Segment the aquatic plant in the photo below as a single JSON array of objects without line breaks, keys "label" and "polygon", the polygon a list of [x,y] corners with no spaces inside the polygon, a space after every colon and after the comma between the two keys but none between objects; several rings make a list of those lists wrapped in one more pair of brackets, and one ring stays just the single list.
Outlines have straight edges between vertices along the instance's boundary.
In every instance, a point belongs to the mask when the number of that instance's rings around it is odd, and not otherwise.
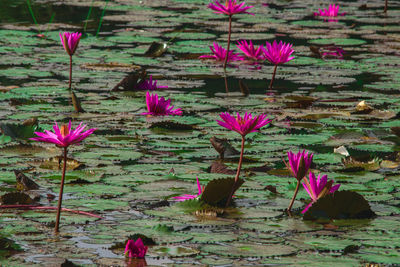
[{"label": "aquatic plant", "polygon": [[296,154],[291,151],[288,151],[289,166],[284,160],[285,165],[288,169],[294,178],[296,178],[297,182],[296,188],[293,196],[287,210],[290,212],[291,209],[298,192],[300,186],[300,182],[307,173],[311,165],[313,157],[313,153],[308,154],[310,153],[308,151],[302,150],[304,151],[300,151]]},{"label": "aquatic plant", "polygon": [[174,106],[170,105],[171,101],[170,99],[166,100],[165,99],[164,97],[160,97],[156,94],[150,94],[148,91],[146,94],[146,101],[148,112],[142,113],[142,115],[164,116],[173,115],[182,115],[182,112],[180,108],[174,109]]},{"label": "aquatic plant", "polygon": [[94,132],[96,128],[89,129],[84,132],[86,125],[82,125],[82,121],[76,129],[72,130],[72,124],[70,120],[68,125],[63,125],[60,129],[56,121],[53,127],[54,132],[46,130],[44,133],[40,132],[34,132],[39,137],[29,138],[32,140],[41,142],[52,143],[59,147],[63,148],[63,165],[61,182],[59,196],[55,228],[55,232],[58,233],[59,231],[59,223],[61,212],[62,201],[67,161],[67,151],[69,146],[72,145],[78,144],[85,139]]},{"label": "aquatic plant", "polygon": [[147,246],[144,246],[143,241],[139,237],[136,241],[132,240],[128,240],[128,241],[125,248],[125,256],[131,258],[144,258],[147,252],[148,248]]},{"label": "aquatic plant", "polygon": [[181,196],[177,196],[173,197],[172,198],[178,201],[183,201],[191,199],[195,199],[200,196],[201,196],[202,192],[204,191],[204,187],[201,186],[199,180],[197,176],[196,177],[197,185],[198,189],[198,193],[195,195],[185,194]]},{"label": "aquatic plant", "polygon": [[246,112],[242,118],[238,112],[236,117],[231,115],[227,112],[220,114],[222,121],[217,120],[217,123],[221,126],[236,132],[240,134],[242,138],[240,156],[234,184],[233,189],[227,201],[226,206],[228,206],[234,193],[234,189],[237,182],[238,182],[242,164],[244,152],[245,136],[250,133],[260,131],[258,130],[272,121],[267,118],[265,114],[262,114],[257,116],[253,116],[252,114]]},{"label": "aquatic plant", "polygon": [[210,50],[211,50],[213,54],[211,55],[203,55],[198,58],[203,59],[214,59],[218,61],[224,61],[222,60],[233,61],[237,61],[244,60],[244,57],[241,56],[237,53],[232,52],[234,51],[229,51],[229,53],[226,52],[228,51],[221,46],[219,46],[217,42],[213,42],[213,46],[210,46]]},{"label": "aquatic plant", "polygon": [[263,46],[261,45],[256,49],[250,39],[249,43],[245,40],[241,40],[243,41],[238,41],[237,47],[245,54],[248,59],[256,61],[260,61],[265,60],[265,55],[263,50]]},{"label": "aquatic plant", "polygon": [[165,89],[169,87],[167,86],[157,86],[157,80],[153,80],[152,75],[151,76],[150,74],[149,79],[144,79],[142,80],[137,84],[135,89],[144,90],[148,90]]},{"label": "aquatic plant", "polygon": [[330,4],[328,8],[323,10],[319,9],[318,12],[314,12],[314,16],[328,17],[332,17],[343,16],[347,13],[345,12],[344,12],[340,14],[339,15],[339,11],[340,7],[338,3],[338,5],[332,4]]},{"label": "aquatic plant", "polygon": [[314,202],[328,194],[333,193],[339,189],[340,185],[341,184],[334,185],[333,187],[333,180],[327,181],[327,175],[322,175],[322,178],[319,174],[317,180],[314,174],[315,173],[310,172],[309,176],[309,180],[307,180],[304,176],[304,181],[303,186],[309,195],[312,200],[306,207],[302,212],[304,214]]},{"label": "aquatic plant", "polygon": [[289,43],[285,43],[281,41],[280,40],[279,45],[275,39],[272,44],[268,42],[266,42],[266,46],[262,48],[264,52],[265,56],[266,59],[270,62],[275,65],[272,78],[269,87],[270,91],[272,88],[276,73],[277,67],[279,64],[283,64],[294,59],[294,56],[290,56],[294,51],[292,48],[293,45]]},{"label": "aquatic plant", "polygon": [[76,50],[78,46],[82,34],[78,32],[73,33],[65,32],[59,34],[60,36],[61,42],[65,50],[70,57],[69,79],[69,90],[71,90],[72,76],[72,57]]},{"label": "aquatic plant", "polygon": [[[238,4],[236,0],[227,0],[225,1],[225,5],[221,4],[218,0],[214,0],[214,3],[210,3],[208,4],[208,8],[209,8],[216,11],[215,13],[228,15],[229,19],[228,36],[227,47],[226,51],[229,51],[230,45],[231,34],[232,16],[235,14],[245,13],[253,15],[255,14],[251,13],[250,13],[246,11],[254,6],[245,6],[245,2]],[[226,54],[225,57],[224,65],[224,69],[226,69],[226,67],[228,60],[228,54]]]}]

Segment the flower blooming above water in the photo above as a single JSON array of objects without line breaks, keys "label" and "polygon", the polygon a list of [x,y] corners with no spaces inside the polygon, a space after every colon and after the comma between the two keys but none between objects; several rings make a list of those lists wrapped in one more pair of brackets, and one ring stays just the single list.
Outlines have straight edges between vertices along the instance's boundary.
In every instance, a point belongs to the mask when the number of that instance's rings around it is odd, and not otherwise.
[{"label": "flower blooming above water", "polygon": [[[214,59],[218,61],[224,61],[226,56],[227,50],[224,48],[220,46],[219,46],[217,42],[215,42],[214,41],[213,46],[210,46],[210,50],[211,50],[213,54],[211,55],[203,55],[198,58],[202,59]],[[228,61],[239,61],[244,60],[244,57],[240,56],[238,53],[234,53],[231,49],[228,54]]]},{"label": "flower blooming above water", "polygon": [[256,132],[262,127],[270,123],[271,121],[270,119],[266,119],[266,115],[262,114],[257,116],[252,116],[252,114],[246,112],[242,118],[238,112],[236,117],[231,115],[227,112],[220,114],[222,121],[217,120],[218,124],[228,129],[236,132],[243,136],[243,137],[252,132]]},{"label": "flower blooming above water", "polygon": [[276,65],[285,63],[295,58],[294,57],[290,55],[295,51],[292,49],[292,44],[280,41],[278,45],[275,39],[272,44],[268,42],[266,42],[266,47],[261,48],[264,50],[265,58],[273,64]]},{"label": "flower blooming above water", "polygon": [[64,32],[59,34],[63,46],[66,52],[71,56],[74,54],[76,50],[80,40],[82,34],[78,32],[73,33],[65,32]]},{"label": "flower blooming above water", "polygon": [[332,4],[330,4],[327,10],[326,8],[323,10],[319,9],[319,11],[318,12],[314,12],[314,16],[331,17],[343,16],[347,13],[345,12],[339,14],[339,9],[340,7],[338,3],[338,5]]},{"label": "flower blooming above water", "polygon": [[164,116],[171,115],[182,115],[182,112],[180,108],[174,110],[174,106],[170,105],[171,101],[170,99],[166,100],[165,99],[164,97],[160,97],[156,94],[151,94],[147,91],[146,97],[146,101],[148,112],[142,113],[142,115]]},{"label": "flower blooming above water", "polygon": [[136,89],[141,90],[148,90],[165,89],[169,87],[167,86],[157,86],[157,80],[153,80],[152,75],[151,76],[150,74],[149,79],[145,79],[141,81],[136,85]]},{"label": "flower blooming above water", "polygon": [[126,256],[130,258],[144,258],[147,252],[148,248],[146,245],[145,247],[142,241],[139,237],[136,241],[132,240],[128,240],[128,241],[125,248],[125,256]]},{"label": "flower blooming above water", "polygon": [[83,140],[93,133],[93,132],[98,129],[94,128],[84,131],[86,125],[82,125],[82,121],[76,129],[72,130],[71,127],[71,120],[68,125],[63,125],[60,129],[56,121],[53,126],[54,132],[52,132],[47,130],[46,129],[44,133],[40,132],[34,132],[39,137],[30,138],[31,140],[50,143],[56,144],[58,146],[63,147],[67,147],[71,145],[78,144]]},{"label": "flower blooming above water", "polygon": [[260,61],[265,60],[265,56],[262,45],[260,46],[256,49],[253,44],[252,41],[249,41],[249,43],[245,40],[241,41],[238,41],[237,47],[250,59],[256,61]]},{"label": "flower blooming above water", "polygon": [[304,149],[302,152],[300,151],[296,154],[291,151],[288,151],[288,155],[289,163],[290,169],[289,169],[292,174],[297,180],[301,180],[307,173],[309,169],[312,162],[313,157],[313,153],[308,154],[310,153],[307,151],[307,153]]},{"label": "flower blooming above water", "polygon": [[171,197],[174,199],[178,201],[183,201],[192,199],[196,199],[197,197],[201,196],[202,192],[204,191],[204,187],[201,186],[199,180],[197,176],[196,176],[198,191],[199,192],[195,195],[185,194],[181,196]]},{"label": "flower blooming above water", "polygon": [[340,185],[341,184],[339,184],[332,186],[333,184],[333,180],[327,181],[327,175],[323,175],[322,178],[319,174],[317,180],[314,174],[314,173],[310,172],[308,181],[305,177],[304,180],[303,186],[309,195],[311,197],[312,201],[301,213],[305,213],[311,205],[315,202],[320,198],[328,194],[333,193],[339,189]]},{"label": "flower blooming above water", "polygon": [[238,4],[236,0],[227,0],[225,1],[225,5],[220,3],[218,0],[214,0],[214,3],[209,3],[207,7],[217,12],[214,13],[221,14],[225,14],[231,16],[235,14],[244,13],[253,15],[255,14],[251,13],[250,13],[246,11],[254,6],[245,6],[245,2]]}]

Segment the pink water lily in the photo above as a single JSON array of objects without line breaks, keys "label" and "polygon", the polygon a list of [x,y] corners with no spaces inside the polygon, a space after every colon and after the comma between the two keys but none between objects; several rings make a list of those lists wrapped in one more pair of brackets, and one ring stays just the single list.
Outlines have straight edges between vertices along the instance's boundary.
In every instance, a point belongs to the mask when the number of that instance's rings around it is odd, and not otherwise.
[{"label": "pink water lily", "polygon": [[140,237],[136,241],[132,240],[128,240],[128,241],[125,248],[125,256],[131,258],[144,258],[147,252],[148,248],[146,245],[145,247]]},{"label": "pink water lily", "polygon": [[163,86],[157,85],[158,80],[153,80],[152,75],[151,76],[150,74],[149,79],[145,79],[141,81],[136,85],[136,89],[141,90],[148,90],[165,89],[169,87],[167,86]]},{"label": "pink water lily", "polygon": [[312,201],[312,202],[308,204],[304,210],[302,211],[303,215],[309,208],[315,202],[320,198],[323,197],[328,194],[333,193],[339,189],[340,185],[341,184],[334,185],[333,187],[333,179],[328,182],[327,177],[327,175],[323,175],[322,178],[319,174],[317,180],[314,174],[315,173],[310,172],[308,181],[306,177],[304,177],[304,181],[303,186],[309,195]]},{"label": "pink water lily", "polygon": [[245,6],[245,2],[238,4],[236,0],[225,0],[225,4],[221,4],[218,0],[214,0],[214,3],[209,3],[207,7],[213,10],[217,12],[214,12],[218,14],[223,14],[231,16],[235,14],[244,13],[254,15],[253,13],[250,13],[246,11],[254,6]]},{"label": "pink water lily", "polygon": [[312,162],[313,157],[313,153],[308,154],[310,153],[308,151],[302,150],[304,151],[300,151],[296,154],[291,151],[288,151],[289,166],[290,166],[289,170],[292,174],[297,180],[301,180],[307,173],[309,168]]},{"label": "pink water lily", "polygon": [[67,163],[67,150],[70,145],[78,144],[94,132],[96,128],[89,129],[84,132],[86,125],[82,125],[82,121],[76,129],[72,130],[72,125],[70,120],[68,125],[63,125],[60,129],[56,121],[53,127],[54,132],[46,130],[44,133],[40,132],[34,132],[39,137],[29,138],[32,140],[41,142],[52,143],[58,146],[63,148],[63,165],[61,181],[58,203],[55,227],[55,232],[58,233],[59,231],[59,225],[62,207],[63,189],[65,180],[65,176]]},{"label": "pink water lily", "polygon": [[244,60],[244,57],[241,56],[237,53],[232,52],[234,51],[229,51],[228,56],[227,54],[227,50],[224,48],[220,46],[219,46],[217,42],[215,42],[214,41],[213,46],[210,46],[210,50],[211,50],[213,54],[211,55],[203,55],[198,58],[203,59],[214,59],[218,61],[224,61],[227,55],[228,61],[239,61]]},{"label": "pink water lily", "polygon": [[296,154],[288,150],[288,154],[289,164],[288,164],[284,161],[285,164],[288,169],[291,173],[296,179],[297,183],[295,191],[288,208],[287,210],[290,212],[295,200],[300,186],[300,182],[306,174],[308,171],[311,165],[313,157],[313,154],[308,152],[308,151],[303,150],[302,152],[300,151]]},{"label": "pink water lily", "polygon": [[228,129],[236,132],[245,137],[249,133],[258,131],[262,127],[270,123],[272,121],[267,118],[265,114],[254,116],[250,113],[245,112],[242,118],[238,112],[236,117],[231,115],[227,112],[220,114],[222,121],[217,120],[218,124]]},{"label": "pink water lily", "polygon": [[276,73],[278,65],[281,64],[285,63],[295,58],[294,57],[290,55],[295,51],[292,49],[292,44],[288,43],[287,44],[281,41],[278,44],[275,39],[272,44],[268,42],[266,42],[266,47],[262,47],[263,51],[264,51],[265,57],[268,61],[275,65],[274,68],[272,78],[270,82],[269,89],[272,90],[272,88]]},{"label": "pink water lily", "polygon": [[150,94],[148,91],[146,94],[146,101],[148,112],[142,113],[142,115],[164,116],[173,115],[182,115],[182,112],[180,108],[174,110],[174,106],[170,105],[171,101],[170,99],[166,100],[164,97],[160,97],[156,94]]},{"label": "pink water lily", "polygon": [[238,41],[237,47],[248,57],[246,58],[256,61],[260,61],[265,60],[265,56],[262,45],[260,46],[256,49],[253,44],[252,41],[249,41],[249,43],[245,40],[241,41]]},{"label": "pink water lily", "polygon": [[323,10],[319,9],[318,12],[314,12],[314,16],[331,17],[343,16],[347,13],[345,12],[344,12],[340,14],[339,15],[339,11],[340,7],[338,3],[338,5],[332,4],[330,4],[327,10],[326,8]]},{"label": "pink water lily", "polygon": [[84,132],[86,125],[82,125],[82,121],[76,129],[72,130],[72,125],[70,120],[68,126],[64,125],[60,129],[56,121],[53,127],[54,132],[46,130],[44,133],[40,132],[34,132],[39,137],[30,138],[31,140],[50,143],[56,144],[58,146],[63,147],[67,147],[71,145],[78,144],[83,140],[93,133],[97,129],[95,128],[89,129]]},{"label": "pink water lily", "polygon": [[183,201],[187,200],[194,199],[198,198],[202,193],[204,190],[204,185],[203,188],[200,184],[198,177],[196,176],[197,185],[198,189],[198,193],[196,195],[186,194],[185,194],[181,196],[171,197],[174,199],[178,201]]},{"label": "pink water lily", "polygon": [[294,56],[290,56],[294,51],[292,48],[293,45],[289,43],[285,43],[281,41],[278,44],[276,40],[274,40],[272,44],[268,42],[266,42],[266,46],[261,48],[264,50],[265,58],[273,64],[276,65],[282,64],[294,59]]},{"label": "pink water lily", "polygon": [[82,34],[78,32],[72,33],[68,32],[64,32],[59,34],[63,46],[68,55],[72,56],[75,52],[78,46]]}]

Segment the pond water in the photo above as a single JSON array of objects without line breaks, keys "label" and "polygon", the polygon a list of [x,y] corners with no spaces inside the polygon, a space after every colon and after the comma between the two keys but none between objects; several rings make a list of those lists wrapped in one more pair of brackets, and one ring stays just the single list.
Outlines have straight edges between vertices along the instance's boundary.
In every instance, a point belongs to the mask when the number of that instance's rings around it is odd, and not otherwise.
[{"label": "pond water", "polygon": [[[390,1],[387,15],[383,13],[384,1],[340,1],[341,9],[347,13],[334,22],[313,17],[313,12],[328,6],[329,1],[297,0],[246,1],[256,16],[241,14],[233,16],[232,31],[233,49],[238,39],[252,40],[257,46],[276,39],[293,43],[295,60],[279,66],[273,90],[267,90],[274,67],[268,63],[257,66],[234,62],[224,71],[220,63],[199,60],[198,56],[211,53],[209,47],[215,40],[226,47],[228,17],[215,14],[207,8],[208,0],[174,0],[54,1],[29,1],[38,24],[34,24],[26,1],[0,0],[0,110],[1,114],[0,159],[0,195],[17,190],[14,170],[22,171],[38,183],[41,188],[32,192],[41,197],[39,204],[56,207],[57,202],[46,195],[58,195],[61,173],[57,157],[62,154],[59,148],[29,141],[33,127],[21,126],[26,119],[37,118],[40,129],[50,129],[54,121],[66,123],[71,119],[76,126],[81,121],[98,130],[80,145],[69,149],[70,163],[66,178],[63,207],[99,214],[103,219],[63,212],[59,236],[53,234],[55,215],[53,211],[0,209],[0,246],[6,237],[15,249],[0,250],[0,266],[58,266],[67,259],[75,264],[85,266],[144,266],[143,261],[127,261],[118,243],[126,241],[129,235],[142,234],[153,239],[157,245],[150,246],[146,259],[147,265],[278,266],[357,266],[373,263],[395,265],[400,263],[400,160],[399,147],[400,77],[400,1]],[[219,126],[215,120],[225,111],[268,115],[273,123],[247,137],[242,175],[245,182],[235,195],[234,207],[217,216],[201,216],[194,214],[192,204],[178,204],[170,197],[197,192],[196,175],[203,186],[213,179],[231,177],[232,174],[210,173],[209,168],[220,157],[209,142],[211,137],[226,138],[233,147],[240,149],[240,136]],[[285,212],[296,186],[282,160],[288,150],[305,149],[315,153],[312,169],[341,184],[341,190],[356,191],[366,199],[377,216],[373,219],[312,222],[303,220],[301,211],[309,201],[307,191],[300,189],[291,217]],[[182,108],[184,115],[158,119],[139,115],[146,110],[145,91],[111,91],[130,72],[144,69],[168,89],[156,91],[162,96],[172,99],[174,107]],[[68,88],[68,56],[60,44],[59,31],[86,31],[73,58],[72,86],[86,113],[75,113]],[[160,57],[143,56],[152,42],[168,42],[168,50]],[[333,46],[344,50],[344,58],[322,58],[318,52]],[[161,120],[189,125],[190,130],[150,127]],[[236,170],[238,157],[222,160],[230,170]],[[333,152],[343,145],[351,156]],[[356,109],[361,100],[366,102],[367,108]],[[86,27],[85,21],[92,4],[92,8]],[[244,83],[250,91],[242,91]],[[41,32],[45,38],[35,36]]]}]

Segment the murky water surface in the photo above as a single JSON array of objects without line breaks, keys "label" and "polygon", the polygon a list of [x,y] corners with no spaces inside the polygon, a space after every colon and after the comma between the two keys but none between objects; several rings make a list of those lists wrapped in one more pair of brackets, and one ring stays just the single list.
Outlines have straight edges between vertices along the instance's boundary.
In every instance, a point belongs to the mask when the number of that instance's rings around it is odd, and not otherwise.
[{"label": "murky water surface", "polygon": [[[65,259],[82,266],[142,266],[143,262],[126,262],[121,249],[111,247],[137,233],[153,238],[157,245],[150,246],[146,261],[148,265],[230,265],[357,266],[368,263],[399,264],[400,228],[400,177],[399,134],[400,46],[400,1],[390,1],[387,15],[382,14],[384,1],[339,1],[347,15],[330,22],[314,18],[313,12],[329,4],[325,1],[249,1],[256,16],[234,15],[232,40],[247,39],[259,44],[277,39],[293,43],[296,59],[279,67],[273,91],[266,90],[274,67],[266,63],[259,68],[253,65],[233,64],[224,72],[219,63],[197,60],[199,55],[207,54],[214,40],[225,46],[227,35],[227,17],[214,14],[206,6],[207,0],[97,1],[30,1],[39,25],[34,25],[26,1],[0,0],[0,97],[1,129],[4,134],[0,136],[0,194],[16,191],[15,170],[23,171],[41,186],[36,192],[42,205],[56,206],[56,200],[47,200],[47,194],[58,195],[61,172],[57,160],[48,160],[61,154],[57,147],[27,141],[33,127],[21,127],[23,121],[34,117],[38,119],[40,129],[50,129],[53,122],[82,121],[99,130],[80,145],[70,148],[71,165],[66,179],[64,207],[99,214],[103,219],[63,212],[60,236],[53,235],[54,212],[2,209],[0,213],[0,238],[9,240],[14,250],[0,250],[0,266],[59,266]],[[235,207],[218,217],[199,217],[190,212],[190,207],[172,202],[171,196],[196,192],[195,179],[197,175],[203,185],[213,179],[232,176],[219,173],[208,173],[209,166],[220,157],[209,141],[210,137],[226,138],[238,150],[240,146],[238,135],[221,128],[215,121],[221,111],[265,113],[274,120],[270,126],[247,138],[243,176],[246,182],[236,194]],[[313,170],[341,183],[341,190],[355,190],[368,200],[377,217],[369,220],[339,220],[321,223],[303,221],[300,211],[308,202],[308,194],[301,188],[291,218],[285,212],[295,186],[281,160],[287,150],[306,149],[315,153]],[[140,67],[169,88],[158,93],[173,100],[173,104],[184,111],[183,116],[163,119],[194,126],[192,130],[150,128],[155,120],[138,115],[146,110],[144,92],[116,92],[110,90],[132,71]],[[67,87],[68,71],[68,55],[63,51],[58,35],[60,31],[82,31],[92,2],[93,8],[86,27],[86,33],[74,55],[73,87],[86,113],[75,113]],[[152,42],[170,42],[165,55],[152,58],[143,55]],[[339,47],[345,51],[343,59],[323,58],[316,52],[326,49],[327,45]],[[237,165],[237,158],[222,161],[233,171]],[[340,145],[348,150],[350,158],[334,152]],[[107,5],[99,35],[95,37],[102,12]],[[360,111],[355,108],[363,99],[370,108]],[[249,95],[242,93],[239,80],[249,88]],[[277,193],[266,190],[266,186],[275,186]],[[40,31],[46,38],[35,37]],[[168,174],[173,167],[175,174]]]}]

